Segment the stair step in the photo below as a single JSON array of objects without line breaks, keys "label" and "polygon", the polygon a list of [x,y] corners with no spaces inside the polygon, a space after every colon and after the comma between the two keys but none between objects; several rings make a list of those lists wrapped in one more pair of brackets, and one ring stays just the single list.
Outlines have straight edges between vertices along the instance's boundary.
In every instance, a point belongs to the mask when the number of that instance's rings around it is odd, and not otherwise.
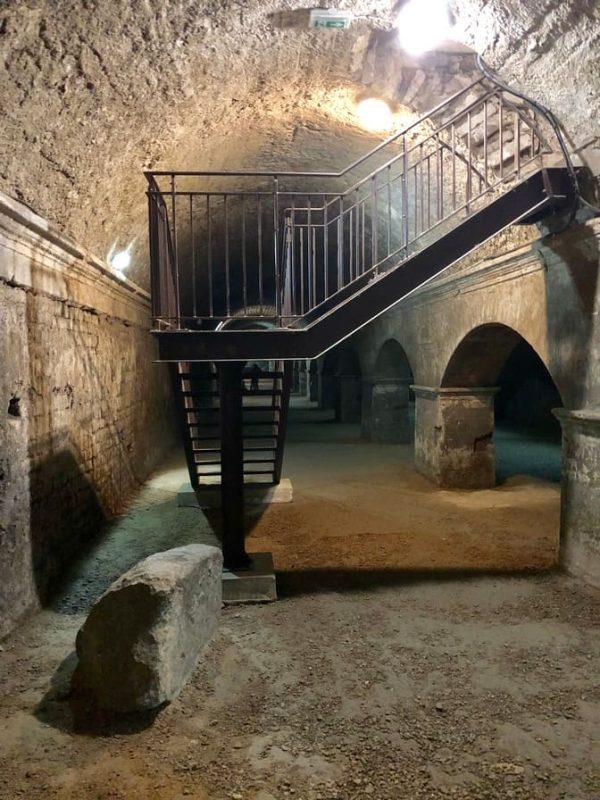
[{"label": "stair step", "polygon": [[[275,379],[283,377],[283,373],[275,371],[271,372],[261,371],[261,373],[257,376],[259,380],[270,379]],[[249,379],[255,376],[253,372],[244,370],[242,373],[242,378]]]},{"label": "stair step", "polygon": [[[244,453],[253,452],[261,452],[272,451],[276,450],[276,446],[274,444],[273,446],[255,447],[244,447],[243,450]],[[217,448],[199,448],[193,449],[193,454],[202,453],[221,453],[221,447]]]}]

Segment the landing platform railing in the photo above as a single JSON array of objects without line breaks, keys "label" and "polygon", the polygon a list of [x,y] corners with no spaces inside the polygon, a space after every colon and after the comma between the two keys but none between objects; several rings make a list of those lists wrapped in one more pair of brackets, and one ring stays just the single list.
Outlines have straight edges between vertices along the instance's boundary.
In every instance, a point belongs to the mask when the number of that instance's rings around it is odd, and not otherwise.
[{"label": "landing platform railing", "polygon": [[555,128],[542,109],[483,76],[339,172],[147,172],[154,316],[158,330],[207,330],[234,325],[274,325],[282,327],[301,325],[304,317],[357,280],[373,279],[393,268],[504,193],[537,168],[564,163],[564,153]]}]

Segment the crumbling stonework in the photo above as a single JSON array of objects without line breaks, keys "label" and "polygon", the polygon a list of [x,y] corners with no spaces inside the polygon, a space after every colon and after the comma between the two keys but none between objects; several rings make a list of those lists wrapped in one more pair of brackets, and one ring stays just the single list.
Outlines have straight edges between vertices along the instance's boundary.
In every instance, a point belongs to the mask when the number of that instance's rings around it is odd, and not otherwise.
[{"label": "crumbling stonework", "polygon": [[156,353],[150,333],[148,296],[102,271],[102,265],[88,257],[73,244],[44,229],[44,221],[7,199],[0,210],[0,487],[0,635],[5,634],[17,618],[39,603],[68,560],[98,529],[103,520],[119,511],[135,486],[146,477],[173,440],[168,384],[163,367],[152,363]]}]

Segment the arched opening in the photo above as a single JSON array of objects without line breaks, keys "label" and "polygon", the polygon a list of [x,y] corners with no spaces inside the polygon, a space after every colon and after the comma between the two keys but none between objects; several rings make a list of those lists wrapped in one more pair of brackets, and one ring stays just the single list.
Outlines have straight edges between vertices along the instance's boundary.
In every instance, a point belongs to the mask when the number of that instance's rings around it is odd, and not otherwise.
[{"label": "arched opening", "polygon": [[363,399],[363,437],[375,442],[386,443],[406,443],[412,441],[414,429],[414,396],[411,389],[414,379],[411,367],[403,347],[394,339],[389,339],[380,348],[376,360],[372,379],[369,383]]},{"label": "arched opening", "polygon": [[469,333],[458,346],[450,359],[442,380],[442,389],[494,390],[490,397],[490,437],[487,443],[495,460],[496,481],[501,482],[514,475],[525,475],[556,482],[560,482],[560,427],[551,410],[562,405],[561,396],[545,364],[530,344],[515,330],[501,324],[490,324],[478,327]]}]

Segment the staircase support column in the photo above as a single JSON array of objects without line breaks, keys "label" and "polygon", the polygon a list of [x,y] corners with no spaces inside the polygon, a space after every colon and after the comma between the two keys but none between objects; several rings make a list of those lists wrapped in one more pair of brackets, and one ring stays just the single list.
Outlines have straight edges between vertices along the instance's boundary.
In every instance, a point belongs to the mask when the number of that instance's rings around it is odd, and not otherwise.
[{"label": "staircase support column", "polygon": [[455,388],[440,388],[413,386],[416,400],[415,449],[415,465],[417,470],[443,487],[461,489],[480,489],[493,487],[495,483],[495,448],[493,443],[494,421],[494,397],[498,388],[479,387]]},{"label": "staircase support column", "polygon": [[252,562],[245,549],[244,502],[243,410],[243,395],[242,372],[245,362],[219,362],[221,442],[221,493],[222,515],[222,541],[224,565],[227,569],[232,570],[248,568]]}]

